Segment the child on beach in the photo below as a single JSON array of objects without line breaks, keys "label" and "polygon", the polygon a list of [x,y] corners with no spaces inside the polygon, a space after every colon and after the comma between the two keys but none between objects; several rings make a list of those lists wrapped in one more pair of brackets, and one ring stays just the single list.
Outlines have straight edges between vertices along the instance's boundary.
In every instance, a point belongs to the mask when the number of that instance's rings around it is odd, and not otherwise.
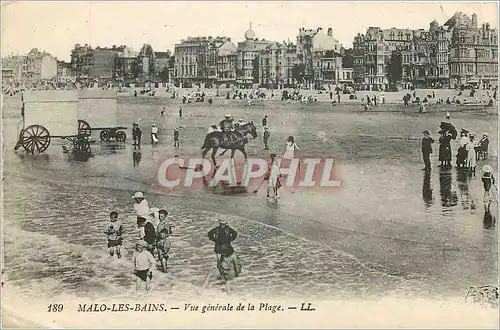
[{"label": "child on beach", "polygon": [[491,187],[495,184],[495,179],[492,173],[493,172],[493,168],[489,165],[485,165],[484,167],[483,165],[483,171],[482,180],[485,193],[484,194],[484,201],[486,202],[490,202],[492,197],[490,191]]},{"label": "child on beach", "polygon": [[121,259],[121,253],[120,248],[122,244],[123,238],[122,240],[123,228],[121,221],[118,221],[118,212],[112,211],[110,214],[110,221],[106,230],[104,233],[107,235],[109,252],[113,257],[116,250],[117,257]]},{"label": "child on beach", "polygon": [[133,127],[132,132],[134,144],[133,145],[137,147],[140,147],[141,144],[142,132],[139,127],[137,123],[133,123]]},{"label": "child on beach", "polygon": [[263,138],[264,146],[264,150],[269,150],[269,145],[270,133],[268,127],[265,126],[264,129]]},{"label": "child on beach", "polygon": [[287,160],[290,160],[294,158],[294,154],[295,150],[300,150],[295,141],[293,136],[289,136],[287,140],[286,146],[286,150],[284,155],[283,158]]},{"label": "child on beach", "polygon": [[146,241],[141,240],[136,243],[136,254],[134,258],[134,275],[136,275],[136,289],[138,292],[144,281],[146,284],[146,291],[150,291],[150,285],[152,278],[152,270],[155,265],[156,267],[156,261],[153,255],[146,249],[148,245]]},{"label": "child on beach", "polygon": [[167,210],[161,209],[158,211],[159,217],[159,222],[156,228],[156,230],[159,234],[160,230],[167,229],[168,234],[171,234],[172,232],[172,227],[171,225],[167,223],[166,218],[168,214]]},{"label": "child on beach", "polygon": [[158,259],[159,259],[162,266],[164,272],[167,272],[167,262],[169,257],[168,253],[170,250],[171,246],[171,242],[169,236],[170,234],[168,229],[164,228],[159,233],[158,240],[157,238],[156,246],[158,253]]},{"label": "child on beach", "polygon": [[178,125],[177,124],[174,128],[174,147],[179,147],[180,145],[179,139],[180,129]]}]

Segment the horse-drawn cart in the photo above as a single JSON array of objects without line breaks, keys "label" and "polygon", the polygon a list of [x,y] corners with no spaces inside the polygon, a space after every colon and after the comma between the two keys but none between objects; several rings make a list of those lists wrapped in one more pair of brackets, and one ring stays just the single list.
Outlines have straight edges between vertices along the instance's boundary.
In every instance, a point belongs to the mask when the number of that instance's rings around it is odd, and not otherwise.
[{"label": "horse-drawn cart", "polygon": [[[108,141],[112,139],[118,142],[124,142],[126,139],[126,134],[123,130],[127,129],[127,127],[117,126],[117,109],[116,94],[114,90],[109,89],[105,90],[93,89],[84,89],[79,92],[78,117],[80,119],[79,124],[79,129],[80,133],[90,136],[92,131],[100,131],[100,139],[103,141]],[[103,125],[103,127],[92,127],[96,125]]]},{"label": "horse-drawn cart", "polygon": [[28,153],[34,154],[35,152],[42,153],[49,147],[52,138],[58,138],[72,142],[75,152],[86,154],[90,152],[90,143],[87,136],[80,133],[80,124],[78,121],[78,91],[54,90],[48,91],[30,91],[22,93],[22,108],[21,112],[23,128],[19,132],[19,139],[14,149],[17,150],[22,146]]}]

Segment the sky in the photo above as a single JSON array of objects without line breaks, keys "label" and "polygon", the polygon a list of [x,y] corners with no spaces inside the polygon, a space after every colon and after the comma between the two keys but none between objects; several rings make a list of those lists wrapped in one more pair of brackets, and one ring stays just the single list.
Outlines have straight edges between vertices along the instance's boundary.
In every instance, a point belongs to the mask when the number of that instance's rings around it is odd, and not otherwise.
[{"label": "sky", "polygon": [[24,54],[33,48],[47,51],[59,59],[70,61],[70,51],[76,43],[97,46],[127,45],[137,50],[145,43],[151,44],[155,51],[174,50],[174,45],[189,36],[228,36],[235,42],[244,40],[244,34],[251,24],[257,38],[281,42],[289,39],[294,42],[299,28],[332,27],[334,36],[347,48],[351,47],[354,36],[358,33],[364,33],[369,26],[408,28],[428,28],[430,22],[435,19],[442,25],[458,10],[469,15],[476,12],[479,24],[486,21],[495,29],[498,25],[497,3],[463,2],[383,2],[292,2],[281,1],[269,2],[218,1],[214,2],[202,1],[126,1],[86,2],[66,1],[36,2],[2,1],[2,56],[13,54]]}]

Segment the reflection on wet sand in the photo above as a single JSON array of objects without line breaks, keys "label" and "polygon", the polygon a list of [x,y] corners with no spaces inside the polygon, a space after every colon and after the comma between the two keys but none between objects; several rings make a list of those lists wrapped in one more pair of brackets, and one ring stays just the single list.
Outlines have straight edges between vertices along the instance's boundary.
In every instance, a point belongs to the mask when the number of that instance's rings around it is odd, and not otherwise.
[{"label": "reflection on wet sand", "polygon": [[486,205],[485,203],[485,213],[483,219],[483,228],[486,229],[492,229],[494,228],[496,223],[496,219],[491,213],[490,206],[491,208],[491,203],[487,203]]},{"label": "reflection on wet sand", "polygon": [[424,173],[423,185],[422,190],[422,195],[424,202],[424,204],[427,211],[434,202],[433,197],[433,192],[431,186],[431,171],[427,169]]},{"label": "reflection on wet sand", "polygon": [[442,170],[439,175],[440,187],[441,200],[441,204],[443,208],[443,212],[450,208],[458,204],[458,199],[457,192],[452,190],[452,174],[450,171]]},{"label": "reflection on wet sand", "polygon": [[68,159],[69,161],[86,162],[91,158],[92,158],[95,156],[91,153],[86,154],[78,153],[73,153],[69,155]]},{"label": "reflection on wet sand", "polygon": [[133,151],[133,165],[134,167],[139,165],[142,159],[142,155],[141,151],[136,149],[136,150]]},{"label": "reflection on wet sand", "polygon": [[469,182],[467,172],[462,170],[457,170],[457,177],[458,187],[460,194],[461,204],[464,210],[469,209],[470,205],[469,196],[469,188],[468,186]]},{"label": "reflection on wet sand", "polygon": [[126,149],[126,145],[121,143],[113,143],[101,142],[100,145],[101,152],[102,150],[104,154],[118,154],[116,153],[120,150],[124,150]]},{"label": "reflection on wet sand", "polygon": [[49,154],[38,154],[32,155],[34,154],[28,154],[27,152],[23,151],[19,151],[14,153],[20,159],[24,161],[28,160],[28,159],[36,162],[39,164],[49,164],[51,159]]}]

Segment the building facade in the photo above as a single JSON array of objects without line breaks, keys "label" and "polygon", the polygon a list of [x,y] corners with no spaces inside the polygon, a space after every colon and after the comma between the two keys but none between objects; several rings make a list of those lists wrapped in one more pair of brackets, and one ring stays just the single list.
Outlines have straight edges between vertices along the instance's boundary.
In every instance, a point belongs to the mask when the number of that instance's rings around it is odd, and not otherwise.
[{"label": "building facade", "polygon": [[171,60],[172,57],[170,51],[166,51],[168,52],[156,52],[154,53],[155,57],[155,80],[158,80],[158,82],[168,82],[170,77],[169,76],[169,72]]},{"label": "building facade", "polygon": [[315,51],[313,59],[314,73],[314,83],[316,90],[327,85],[335,85],[339,84],[340,72],[342,65],[342,57],[340,53],[334,50],[327,50],[325,51]]},{"label": "building facade", "polygon": [[218,49],[229,39],[224,37],[188,37],[186,40],[182,40],[180,44],[176,44],[174,54],[175,58],[174,81],[178,84],[189,87],[193,84],[208,86],[216,84],[218,77],[217,69],[218,57]]},{"label": "building facade", "polygon": [[246,87],[250,87],[255,83],[259,83],[259,55],[271,42],[264,39],[260,40],[257,38],[255,33],[252,29],[250,23],[250,28],[244,34],[245,39],[243,42],[239,42],[237,46],[237,61],[236,65],[237,71],[237,83]]},{"label": "building facade", "polygon": [[338,40],[333,37],[333,32],[332,27],[328,29],[326,35],[321,27],[314,29],[310,29],[300,28],[296,40],[296,64],[299,70],[299,83],[308,84],[315,82],[316,86],[321,78],[321,65],[322,59],[326,51],[340,52],[341,46]]},{"label": "building facade", "polygon": [[297,81],[294,77],[294,71],[293,73],[296,57],[296,50],[295,45],[288,43],[280,43],[274,42],[270,44],[262,51],[258,57],[259,80],[259,84],[264,87],[271,88],[283,88],[295,86]]},{"label": "building facade", "polygon": [[57,59],[50,54],[44,51],[40,51],[36,48],[31,50],[28,54],[20,56],[12,56],[2,59],[2,64],[3,68],[12,70],[12,80],[25,83],[36,83],[45,80],[52,80],[57,78]]},{"label": "building facade", "polygon": [[84,45],[76,44],[74,48],[71,52],[71,63],[72,75],[79,80],[85,80],[89,78],[89,75],[93,66],[93,49],[90,45],[86,44]]},{"label": "building facade", "polygon": [[139,53],[135,51],[131,48],[127,46],[123,45],[118,48],[117,56],[115,60],[115,78],[117,82],[125,84],[135,83],[135,80],[138,75],[138,69],[137,60]]},{"label": "building facade", "polygon": [[88,78],[92,78],[96,80],[110,81],[116,78],[115,66],[115,62],[117,58],[117,51],[112,49],[104,48],[97,47],[92,53],[91,60],[91,64],[89,67]]},{"label": "building facade", "polygon": [[388,29],[382,29],[378,27],[369,27],[364,35],[359,33],[354,39],[353,45],[354,53],[354,65],[353,69],[354,77],[354,83],[358,89],[379,90],[385,90],[388,86],[389,82],[388,75],[388,66],[389,62],[395,53],[399,53],[402,60],[402,80],[405,81],[411,79],[411,65],[414,61],[413,52],[413,39],[414,35],[413,30],[407,29],[398,29],[394,28]]},{"label": "building facade", "polygon": [[232,39],[227,39],[225,43],[221,45],[218,49],[217,56],[217,83],[220,85],[228,85],[235,84],[237,78],[236,74],[237,54],[237,48],[235,44],[230,40]]},{"label": "building facade", "polygon": [[142,84],[155,81],[156,73],[156,64],[155,53],[153,50],[152,46],[148,44],[144,44],[141,49],[138,55],[136,65],[136,83],[143,85]]},{"label": "building facade", "polygon": [[473,85],[479,87],[483,87],[496,86],[498,77],[498,33],[496,29],[492,29],[489,23],[483,23],[479,28],[477,20],[477,15],[473,14],[471,18],[461,12],[457,12],[445,25],[452,29],[449,64],[450,64],[450,83],[452,86],[463,85]]},{"label": "building facade", "polygon": [[75,79],[72,75],[71,64],[64,61],[57,61],[57,73],[58,81],[62,83],[68,81]]},{"label": "building facade", "polygon": [[[429,30],[414,30],[414,43],[409,56],[414,58],[405,67],[405,71],[404,78],[408,78],[407,80],[412,82],[413,86],[422,88],[437,87],[449,87],[449,44],[451,37],[451,33],[446,27],[442,27],[434,20],[430,25]],[[409,73],[406,72],[409,66]]]}]

